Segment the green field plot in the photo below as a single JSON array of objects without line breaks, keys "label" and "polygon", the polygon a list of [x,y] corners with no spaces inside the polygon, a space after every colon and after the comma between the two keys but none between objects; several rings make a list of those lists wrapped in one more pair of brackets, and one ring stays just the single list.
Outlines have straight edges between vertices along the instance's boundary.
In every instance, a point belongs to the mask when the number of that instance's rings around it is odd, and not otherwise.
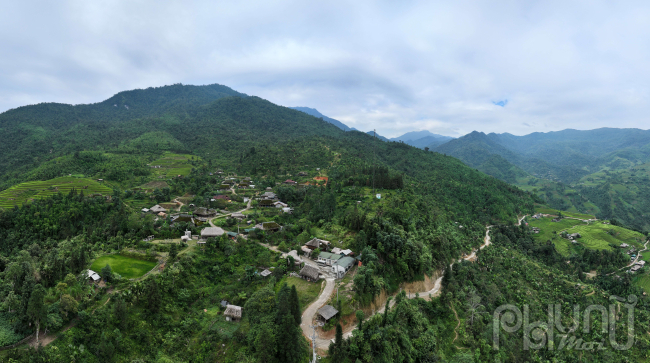
[{"label": "green field plot", "polygon": [[650,263],[650,251],[645,251],[647,252],[642,253],[642,255],[641,259],[645,261]]},{"label": "green field plot", "polygon": [[593,223],[589,225],[583,225],[577,226],[568,231],[570,233],[580,233],[582,237],[577,241],[582,245],[591,249],[602,249],[613,250],[610,244],[620,245],[622,243],[626,243],[634,246],[638,249],[642,248],[642,245],[646,238],[643,234],[620,227],[611,225],[606,225],[602,223]]},{"label": "green field plot", "polygon": [[[290,288],[294,284],[297,290],[300,303],[301,310],[304,311],[312,302],[316,300],[320,292],[321,282],[309,282],[300,278],[292,277],[287,277],[282,281],[287,283]],[[281,286],[282,284],[277,285]]]},{"label": "green field plot", "polygon": [[112,189],[96,181],[87,178],[65,177],[61,177],[45,181],[34,181],[22,183],[0,192],[0,208],[12,208],[15,204],[19,206],[34,199],[49,197],[60,192],[66,194],[74,189],[87,195],[96,194],[108,195],[112,193]]},{"label": "green field plot", "polygon": [[[563,216],[567,217],[583,219],[595,219],[595,216],[587,214],[578,213],[562,211],[561,210]],[[537,213],[549,214],[552,215],[557,215],[561,211],[554,209],[543,206],[542,206],[534,208]]]},{"label": "green field plot", "polygon": [[163,176],[165,178],[177,177],[178,175],[185,176],[189,175],[193,166],[190,162],[193,158],[197,161],[201,159],[199,157],[187,154],[183,154],[165,153],[161,158],[151,162],[149,166],[160,166],[160,168],[154,168],[154,173],[159,176]]},{"label": "green field plot", "polygon": [[[540,234],[533,234],[534,238],[543,241],[552,240],[556,246],[557,250],[564,255],[568,255],[570,244],[569,240],[559,237],[560,232],[578,225],[584,224],[584,222],[573,219],[563,219],[558,222],[552,222],[553,217],[544,217],[540,219],[527,218],[529,226],[540,228]],[[574,233],[572,229],[570,233]]]},{"label": "green field plot", "polygon": [[101,269],[107,265],[110,265],[113,272],[120,274],[122,277],[130,279],[142,276],[156,266],[156,262],[141,260],[120,255],[106,255],[108,256],[103,256],[96,259],[91,266],[91,269],[96,272],[101,273]]}]

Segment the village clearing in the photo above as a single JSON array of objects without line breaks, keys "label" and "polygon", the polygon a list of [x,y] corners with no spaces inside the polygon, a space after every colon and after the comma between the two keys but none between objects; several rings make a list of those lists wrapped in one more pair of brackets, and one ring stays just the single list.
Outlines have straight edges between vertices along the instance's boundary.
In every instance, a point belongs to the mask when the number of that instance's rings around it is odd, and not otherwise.
[{"label": "village clearing", "polygon": [[142,276],[155,267],[157,263],[155,262],[138,259],[121,255],[108,255],[97,258],[92,264],[91,269],[101,274],[100,270],[108,264],[112,268],[113,273],[117,273],[124,278],[132,279]]}]

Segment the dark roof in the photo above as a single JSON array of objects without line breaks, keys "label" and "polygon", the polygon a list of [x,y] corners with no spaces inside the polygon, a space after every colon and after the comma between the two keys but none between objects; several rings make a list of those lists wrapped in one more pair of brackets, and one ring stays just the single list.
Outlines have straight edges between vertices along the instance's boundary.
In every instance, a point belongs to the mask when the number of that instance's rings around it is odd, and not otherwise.
[{"label": "dark roof", "polygon": [[335,316],[338,312],[335,308],[330,305],[326,305],[324,306],[318,310],[318,314],[324,318],[322,319],[328,320]]},{"label": "dark roof", "polygon": [[230,200],[230,197],[227,195],[218,195],[213,198],[217,200],[221,199]]},{"label": "dark roof", "polygon": [[277,223],[275,222],[263,222],[262,225],[263,229],[266,230],[278,229],[282,227]]},{"label": "dark roof", "polygon": [[319,270],[316,268],[310,265],[305,265],[301,270],[299,274],[303,276],[316,280],[320,279],[319,278]]}]

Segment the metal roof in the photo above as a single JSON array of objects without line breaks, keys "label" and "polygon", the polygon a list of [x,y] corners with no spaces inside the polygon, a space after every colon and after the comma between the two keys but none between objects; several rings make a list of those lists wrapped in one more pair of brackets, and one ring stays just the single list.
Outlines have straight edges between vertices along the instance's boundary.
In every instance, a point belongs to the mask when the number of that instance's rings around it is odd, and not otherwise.
[{"label": "metal roof", "polygon": [[324,306],[318,310],[318,314],[324,318],[322,319],[328,320],[335,316],[338,312],[335,308],[330,305],[326,305]]}]

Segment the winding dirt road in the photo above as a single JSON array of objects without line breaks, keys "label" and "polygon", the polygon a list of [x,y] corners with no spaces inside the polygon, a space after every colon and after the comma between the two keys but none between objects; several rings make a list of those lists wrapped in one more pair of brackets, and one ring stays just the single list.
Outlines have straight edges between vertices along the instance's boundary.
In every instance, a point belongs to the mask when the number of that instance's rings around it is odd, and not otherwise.
[{"label": "winding dirt road", "polygon": [[[318,309],[328,301],[334,289],[334,279],[328,280],[325,288],[317,300],[309,306],[307,310],[303,313],[302,318],[301,327],[305,336],[310,340],[313,332],[310,326]],[[426,299],[430,299],[440,296],[441,290],[442,276],[435,280],[433,288],[428,291],[408,293],[406,297],[410,299],[418,297]],[[476,261],[476,252],[490,245],[491,241],[489,233],[492,226],[487,226],[483,244],[478,249],[474,249],[471,253],[456,262],[460,262],[463,260],[472,261]],[[317,335],[316,344],[319,349],[326,349],[333,340],[328,339],[324,339]],[[350,337],[357,326],[354,326],[343,331],[343,338],[346,339]],[[385,309],[385,305],[375,312],[374,315],[384,313]],[[517,225],[521,225],[522,221],[527,217],[525,215],[518,219]],[[389,303],[389,309],[395,304],[395,300],[391,299]],[[441,271],[440,276],[444,275],[444,271]],[[450,268],[454,265],[451,263]]]}]

